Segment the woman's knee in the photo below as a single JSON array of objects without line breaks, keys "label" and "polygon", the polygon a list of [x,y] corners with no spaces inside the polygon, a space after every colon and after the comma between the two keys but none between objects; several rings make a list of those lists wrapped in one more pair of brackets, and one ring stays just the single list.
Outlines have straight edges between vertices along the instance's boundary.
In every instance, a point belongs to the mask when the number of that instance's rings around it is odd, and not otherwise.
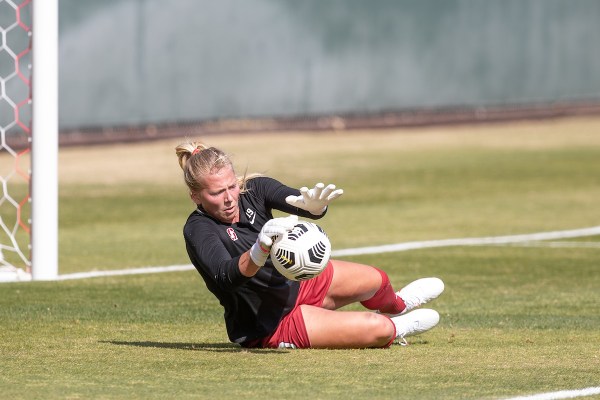
[{"label": "woman's knee", "polygon": [[369,312],[366,312],[365,325],[366,323],[366,331],[369,332],[371,342],[375,345],[372,347],[383,347],[389,345],[395,337],[396,331],[394,323],[387,317],[383,315]]}]

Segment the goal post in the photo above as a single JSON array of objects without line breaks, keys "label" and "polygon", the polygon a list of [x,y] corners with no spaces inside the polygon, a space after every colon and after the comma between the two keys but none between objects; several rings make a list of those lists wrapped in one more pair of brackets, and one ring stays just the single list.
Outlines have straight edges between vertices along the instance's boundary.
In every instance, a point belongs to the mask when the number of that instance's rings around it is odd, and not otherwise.
[{"label": "goal post", "polygon": [[51,280],[58,278],[58,0],[0,0],[0,281]]},{"label": "goal post", "polygon": [[58,0],[32,0],[32,98],[31,203],[31,256],[32,276],[33,280],[52,280],[58,276]]}]

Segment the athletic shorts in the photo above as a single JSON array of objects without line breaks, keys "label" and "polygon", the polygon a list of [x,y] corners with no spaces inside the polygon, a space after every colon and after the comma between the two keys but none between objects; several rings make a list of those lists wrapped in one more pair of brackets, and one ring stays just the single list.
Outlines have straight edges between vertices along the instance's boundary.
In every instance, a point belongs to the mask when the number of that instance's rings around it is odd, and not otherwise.
[{"label": "athletic shorts", "polygon": [[311,347],[300,306],[303,305],[309,305],[321,307],[332,282],[333,276],[333,267],[330,261],[323,272],[316,277],[301,282],[298,296],[294,308],[282,319],[274,333],[260,340],[255,347],[272,348],[307,348]]}]

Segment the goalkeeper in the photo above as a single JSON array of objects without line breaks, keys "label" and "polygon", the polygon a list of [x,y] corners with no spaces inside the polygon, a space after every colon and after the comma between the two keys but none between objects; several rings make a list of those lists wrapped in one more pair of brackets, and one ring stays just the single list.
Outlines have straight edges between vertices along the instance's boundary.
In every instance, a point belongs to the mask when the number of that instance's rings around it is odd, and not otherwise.
[{"label": "goalkeeper", "polygon": [[[215,295],[224,309],[224,318],[229,339],[243,347],[260,348],[375,348],[388,347],[395,342],[406,344],[405,338],[431,329],[439,322],[439,314],[432,309],[415,309],[440,295],[444,289],[444,283],[438,278],[422,278],[395,292],[386,273],[375,267],[342,260],[331,260],[323,272],[315,278],[299,282],[286,279],[273,266],[268,256],[274,238],[292,229],[299,216],[315,220],[324,216],[330,203],[344,193],[332,185],[317,184],[314,188],[294,189],[263,175],[236,176],[231,159],[222,150],[197,142],[185,142],[176,147],[176,153],[192,200],[197,206],[187,219],[183,231],[188,256],[210,291]],[[338,311],[342,307],[359,301],[368,311]],[[289,217],[273,218],[272,210],[288,213]]]}]

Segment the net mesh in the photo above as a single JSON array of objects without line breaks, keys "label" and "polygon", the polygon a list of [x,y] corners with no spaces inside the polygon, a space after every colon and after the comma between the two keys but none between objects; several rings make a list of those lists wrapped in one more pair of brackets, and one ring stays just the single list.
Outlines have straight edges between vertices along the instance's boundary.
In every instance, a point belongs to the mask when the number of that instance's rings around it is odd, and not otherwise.
[{"label": "net mesh", "polygon": [[0,33],[1,37],[0,50],[0,182],[2,189],[0,196],[0,280],[30,280],[31,257],[30,252],[30,229],[31,208],[30,204],[31,144],[31,0],[0,0]]}]

